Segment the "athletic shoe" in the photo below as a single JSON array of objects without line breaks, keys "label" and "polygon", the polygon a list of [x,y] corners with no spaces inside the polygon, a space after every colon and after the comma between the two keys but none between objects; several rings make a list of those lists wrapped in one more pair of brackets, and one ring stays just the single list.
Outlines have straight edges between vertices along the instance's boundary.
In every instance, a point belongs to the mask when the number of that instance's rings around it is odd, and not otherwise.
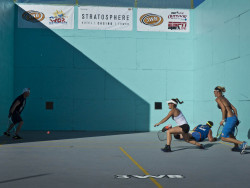
[{"label": "athletic shoe", "polygon": [[167,145],[165,147],[161,149],[163,152],[171,152],[171,147]]},{"label": "athletic shoe", "polygon": [[240,146],[241,152],[239,153],[243,154],[247,146],[247,144],[244,140],[243,142]]},{"label": "athletic shoe", "polygon": [[4,132],[4,136],[5,135],[9,137],[11,135],[7,132]]},{"label": "athletic shoe", "polygon": [[20,137],[20,136],[16,134],[17,135],[13,136],[13,139],[22,139],[22,137]]},{"label": "athletic shoe", "polygon": [[234,152],[241,151],[239,147],[234,147],[230,150],[232,151],[236,151]]},{"label": "athletic shoe", "polygon": [[202,144],[198,147],[201,149],[205,149],[204,145]]}]

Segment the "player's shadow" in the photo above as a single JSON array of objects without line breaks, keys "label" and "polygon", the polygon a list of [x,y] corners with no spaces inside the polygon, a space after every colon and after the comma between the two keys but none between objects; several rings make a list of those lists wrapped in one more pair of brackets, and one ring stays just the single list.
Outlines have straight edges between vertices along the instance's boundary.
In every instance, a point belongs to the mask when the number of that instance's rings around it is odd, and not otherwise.
[{"label": "player's shadow", "polygon": [[214,146],[215,145],[219,144],[215,142],[213,143],[204,144],[205,148],[209,148]]},{"label": "player's shadow", "polygon": [[250,139],[250,128],[248,131],[248,139]]},{"label": "player's shadow", "polygon": [[180,151],[188,149],[193,149],[191,145],[191,147],[184,146],[186,147],[184,147],[177,149],[172,149],[173,152]]},{"label": "player's shadow", "polygon": [[[195,146],[187,146],[177,149],[172,149],[172,151],[176,152],[177,151],[188,150],[192,149],[197,150],[201,150],[201,149],[199,147]],[[207,150],[207,148],[203,149],[202,150],[203,150]]]},{"label": "player's shadow", "polygon": [[[198,146],[184,146],[183,148],[181,145],[179,149],[173,149],[175,150],[171,149],[174,151],[179,151],[189,149],[193,149],[197,150],[195,149],[201,150]],[[211,143],[205,144],[207,143],[201,143],[204,145],[205,149],[202,150],[206,150],[207,150],[213,146],[219,144],[215,142]]]},{"label": "player's shadow", "polygon": [[[193,149],[199,149],[200,151],[199,147],[195,146],[182,146],[184,147],[179,147],[179,149],[172,149],[172,151],[176,151],[174,152],[179,151],[180,151],[188,149],[188,150]],[[206,149],[205,148],[205,150],[206,150]]]}]

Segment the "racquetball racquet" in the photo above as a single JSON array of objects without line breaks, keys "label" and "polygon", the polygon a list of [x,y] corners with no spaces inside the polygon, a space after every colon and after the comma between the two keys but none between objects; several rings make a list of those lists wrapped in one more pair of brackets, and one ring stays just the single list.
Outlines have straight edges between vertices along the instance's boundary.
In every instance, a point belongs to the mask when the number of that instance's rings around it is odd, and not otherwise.
[{"label": "racquetball racquet", "polygon": [[[223,125],[220,125],[217,131],[217,133],[216,138],[219,139],[221,138],[221,134],[224,127],[224,123]],[[234,137],[236,137],[238,132],[238,128],[236,127],[242,122],[238,120],[238,122],[236,124],[234,133]]]},{"label": "racquetball racquet", "polygon": [[220,125],[217,131],[217,133],[216,138],[219,139],[221,138],[221,134],[224,127],[224,125]]},{"label": "racquetball racquet", "polygon": [[162,131],[163,130],[161,130],[157,132],[158,139],[161,141],[167,140],[167,133]]},{"label": "racquetball racquet", "polygon": [[173,127],[171,126],[173,125],[169,124],[168,125],[163,127],[162,130],[158,131],[157,134],[157,135],[160,141],[168,140],[167,139],[167,132],[165,132]]},{"label": "racquetball racquet", "polygon": [[238,132],[238,126],[241,122],[239,119],[236,124],[234,133],[234,137],[236,137]]},{"label": "racquetball racquet", "polygon": [[238,132],[238,129],[236,125],[234,133],[234,137],[236,137]]}]

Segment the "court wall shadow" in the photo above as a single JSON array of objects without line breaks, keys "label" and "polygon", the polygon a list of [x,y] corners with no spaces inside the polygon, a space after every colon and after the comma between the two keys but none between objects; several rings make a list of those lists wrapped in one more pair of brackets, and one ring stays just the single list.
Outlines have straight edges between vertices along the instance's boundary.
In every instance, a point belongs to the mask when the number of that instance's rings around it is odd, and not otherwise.
[{"label": "court wall shadow", "polygon": [[[68,134],[58,134],[58,137],[52,139],[78,138],[83,136],[93,136],[93,134],[88,134],[80,131],[104,131],[104,133],[99,133],[95,136],[105,135],[120,134],[124,132],[128,133],[149,131],[149,104],[143,99],[118,80],[111,75],[105,70],[99,66],[82,52],[51,30],[47,28],[41,29],[30,29],[18,28],[17,23],[17,13],[20,8],[16,4],[15,31],[15,39],[14,94],[16,98],[19,95],[24,87],[31,87],[31,93],[22,115],[24,122],[22,130],[36,131],[72,131]],[[48,102],[53,103],[52,109],[47,109]],[[51,138],[42,136],[40,140],[46,140]],[[32,141],[39,140],[38,134]],[[70,36],[72,31],[65,31]],[[90,45],[87,43],[81,45]]]},{"label": "court wall shadow", "polygon": [[31,142],[50,141],[56,141],[70,139],[77,139],[95,137],[100,137],[118,135],[135,134],[139,133],[143,133],[144,132],[139,132],[119,131],[50,131],[48,135],[48,131],[21,131],[20,134],[23,138],[18,140],[13,139],[12,136],[8,137],[3,135],[4,136],[0,136],[0,145],[13,144]]}]

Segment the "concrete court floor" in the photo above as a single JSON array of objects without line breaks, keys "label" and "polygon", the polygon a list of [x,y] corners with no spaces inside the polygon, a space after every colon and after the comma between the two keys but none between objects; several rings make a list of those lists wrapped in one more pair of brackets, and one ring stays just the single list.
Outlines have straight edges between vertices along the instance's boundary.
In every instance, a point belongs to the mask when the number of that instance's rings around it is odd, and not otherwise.
[{"label": "concrete court floor", "polygon": [[[250,152],[249,147],[244,155],[231,151],[232,146],[218,141],[214,143],[203,142],[206,146],[207,150],[201,150],[194,146],[182,141],[173,140],[172,147],[173,152],[169,153],[164,153],[160,149],[165,143],[158,140],[155,132],[138,133],[112,132],[54,131],[47,135],[45,131],[25,131],[20,134],[25,138],[19,141],[15,141],[10,138],[3,136],[0,137],[0,188],[53,188],[57,187],[64,188],[123,188],[127,187],[132,188],[152,188],[156,187],[177,188],[182,187],[189,188],[210,187],[245,188],[250,187]],[[169,178],[160,175],[183,175]],[[145,174],[155,176],[150,178]]]}]

